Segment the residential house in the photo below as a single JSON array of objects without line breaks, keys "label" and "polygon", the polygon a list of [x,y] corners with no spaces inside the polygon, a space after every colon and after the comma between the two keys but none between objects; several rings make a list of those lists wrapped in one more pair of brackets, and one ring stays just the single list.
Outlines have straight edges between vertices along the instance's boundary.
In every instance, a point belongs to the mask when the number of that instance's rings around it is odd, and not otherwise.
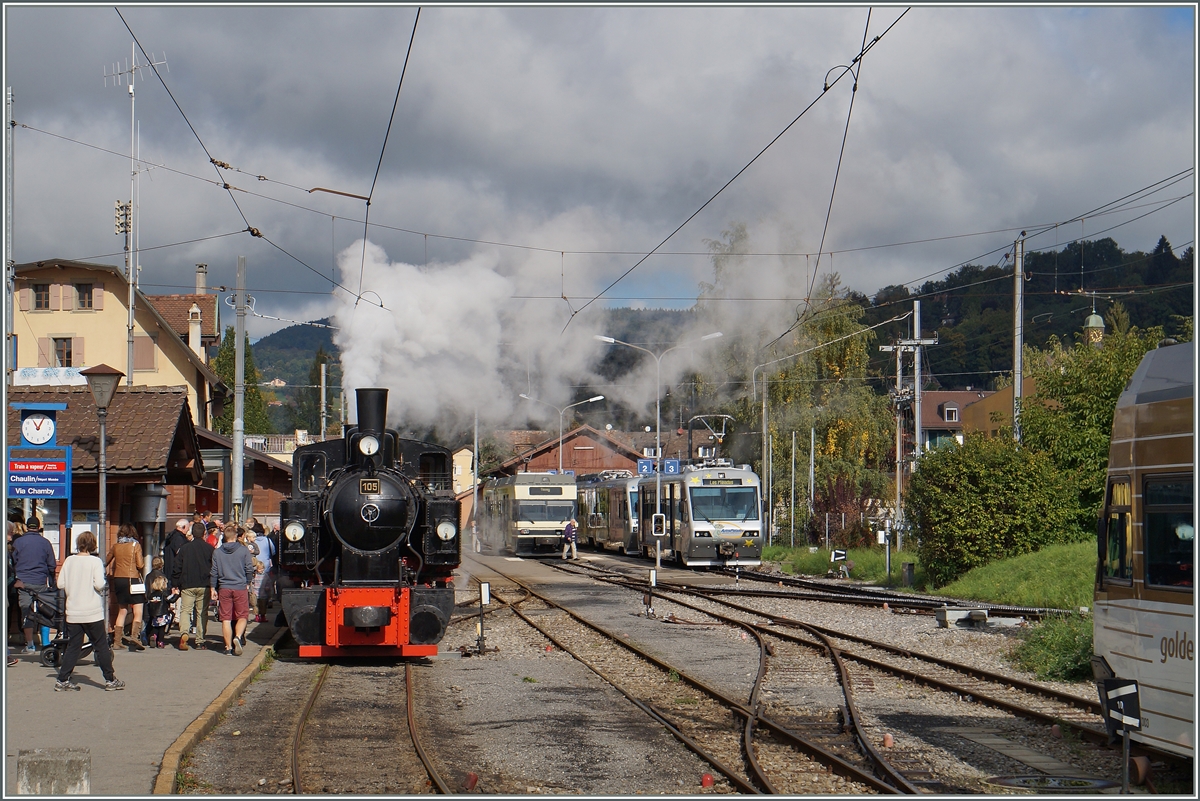
[{"label": "residential house", "polygon": [[991,392],[974,390],[954,391],[931,390],[922,392],[921,439],[920,447],[922,451],[931,450],[946,442],[955,441],[962,444],[964,435],[963,411],[967,406],[990,396]]},{"label": "residential house", "polygon": [[[128,313],[129,287],[121,267],[59,259],[52,259],[15,266],[16,311],[14,316],[15,362],[11,366],[14,385],[85,385],[78,369],[103,363],[129,373],[128,344]],[[208,366],[204,353],[205,331],[212,332],[216,321],[205,320],[216,315],[215,300],[193,301],[188,307],[188,330],[196,329],[196,340],[189,347],[173,325],[146,295],[135,289],[134,302],[132,382],[134,386],[185,387],[194,426],[207,427],[231,392]],[[172,316],[177,316],[174,304],[169,304]]]},{"label": "residential house", "polygon": [[[982,432],[990,436],[996,436],[1002,426],[1012,427],[1013,389],[1012,384],[967,404],[962,410],[963,427],[965,432]],[[1022,381],[1022,397],[1026,399],[1031,398],[1036,394],[1037,388],[1035,378],[1024,377]]]}]

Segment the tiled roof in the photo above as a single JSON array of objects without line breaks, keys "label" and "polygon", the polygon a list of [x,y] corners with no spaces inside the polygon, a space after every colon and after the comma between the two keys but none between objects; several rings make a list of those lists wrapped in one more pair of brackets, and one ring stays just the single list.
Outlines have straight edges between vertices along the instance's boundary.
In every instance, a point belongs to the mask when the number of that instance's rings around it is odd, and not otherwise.
[{"label": "tiled roof", "polygon": [[197,304],[201,311],[202,337],[219,337],[218,300],[217,295],[207,294],[175,294],[173,295],[151,295],[147,296],[173,330],[185,343],[189,339],[189,314],[193,304]]},{"label": "tiled roof", "polygon": [[[949,391],[935,390],[922,393],[921,425],[925,429],[947,429],[956,430],[962,428],[962,411],[964,407],[993,393],[989,391],[968,390],[962,391]],[[946,421],[943,416],[943,411],[945,403],[951,403],[956,405],[959,411],[957,421]]]},{"label": "tiled roof", "polygon": [[[107,445],[107,471],[110,476],[131,476],[164,477],[169,473],[177,475],[193,470],[188,461],[198,462],[199,446],[191,418],[186,390],[182,387],[128,387],[121,385],[109,406],[106,425]],[[11,407],[12,403],[67,403],[67,410],[57,412],[57,443],[61,446],[71,445],[73,449],[73,472],[96,473],[99,454],[99,425],[96,406],[88,387],[35,387],[13,386],[8,388],[9,407],[6,411],[10,445],[19,445],[20,411]],[[39,452],[30,450],[25,455],[37,456]]]}]

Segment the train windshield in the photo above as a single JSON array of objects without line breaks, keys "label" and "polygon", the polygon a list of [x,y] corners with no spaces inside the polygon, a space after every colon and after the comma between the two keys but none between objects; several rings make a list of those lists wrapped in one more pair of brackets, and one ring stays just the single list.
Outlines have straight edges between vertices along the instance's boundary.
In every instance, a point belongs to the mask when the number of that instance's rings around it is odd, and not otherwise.
[{"label": "train windshield", "polygon": [[1144,495],[1144,525],[1146,582],[1151,585],[1191,589],[1193,585],[1194,554],[1193,488],[1191,475],[1179,480],[1153,480],[1147,482]]},{"label": "train windshield", "polygon": [[574,504],[571,500],[559,501],[543,501],[521,500],[518,504],[517,516],[519,520],[533,522],[547,522],[564,523],[572,518],[574,511]]},{"label": "train windshield", "polygon": [[692,509],[696,519],[701,520],[716,521],[720,520],[731,521],[758,520],[757,490],[754,486],[746,487],[690,487]]},{"label": "train windshield", "polygon": [[629,514],[630,520],[636,522],[638,519],[638,492],[632,489],[629,493]]}]

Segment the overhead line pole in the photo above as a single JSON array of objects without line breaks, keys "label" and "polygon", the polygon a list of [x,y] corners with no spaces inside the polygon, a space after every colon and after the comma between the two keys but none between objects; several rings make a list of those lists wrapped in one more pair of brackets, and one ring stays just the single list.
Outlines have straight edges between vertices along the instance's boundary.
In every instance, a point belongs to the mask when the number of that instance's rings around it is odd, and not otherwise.
[{"label": "overhead line pole", "polygon": [[245,297],[245,257],[239,255],[237,265],[235,301],[236,315],[235,346],[235,403],[233,425],[232,479],[233,511],[233,523],[242,523],[244,452],[244,441],[245,349],[244,345],[245,335],[246,302]]},{"label": "overhead line pole", "polygon": [[1023,319],[1023,256],[1025,231],[1022,231],[1020,237],[1016,240],[1014,250],[1014,345],[1013,368],[1013,438],[1018,444],[1021,440],[1020,409],[1022,397],[1022,377]]},{"label": "overhead line pole", "polygon": [[5,359],[6,386],[12,384],[16,360],[14,340],[14,328],[15,262],[13,252],[14,153],[14,134],[13,107],[14,99],[12,87],[6,87],[5,123],[5,251],[6,317]]},{"label": "overhead line pole", "polygon": [[[921,407],[920,377],[921,373],[920,350],[921,345],[937,344],[938,340],[936,333],[930,338],[921,338],[920,301],[914,301],[914,338],[900,338],[894,345],[879,346],[880,351],[897,353],[896,397],[894,401],[896,409],[896,506],[895,515],[897,524],[903,519],[902,488],[904,460],[903,441],[903,407],[910,399],[903,387],[903,371],[902,362],[903,354],[907,352],[914,354],[914,386],[912,398],[914,410],[914,465],[920,450],[920,411]],[[898,536],[898,547],[902,547],[902,540]]]}]

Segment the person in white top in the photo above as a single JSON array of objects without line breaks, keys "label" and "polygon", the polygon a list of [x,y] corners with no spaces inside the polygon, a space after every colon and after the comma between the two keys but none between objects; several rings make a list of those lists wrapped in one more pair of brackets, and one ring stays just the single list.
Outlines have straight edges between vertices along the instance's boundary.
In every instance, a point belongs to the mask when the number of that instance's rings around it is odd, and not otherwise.
[{"label": "person in white top", "polygon": [[60,663],[55,691],[80,690],[80,686],[70,679],[81,652],[85,634],[93,645],[96,663],[100,666],[105,682],[105,691],[124,690],[124,682],[116,678],[113,666],[113,653],[105,630],[103,605],[106,582],[104,563],[96,554],[97,540],[94,533],[86,531],[77,538],[77,552],[65,559],[59,574],[58,585],[65,592],[65,613],[68,642]]}]

